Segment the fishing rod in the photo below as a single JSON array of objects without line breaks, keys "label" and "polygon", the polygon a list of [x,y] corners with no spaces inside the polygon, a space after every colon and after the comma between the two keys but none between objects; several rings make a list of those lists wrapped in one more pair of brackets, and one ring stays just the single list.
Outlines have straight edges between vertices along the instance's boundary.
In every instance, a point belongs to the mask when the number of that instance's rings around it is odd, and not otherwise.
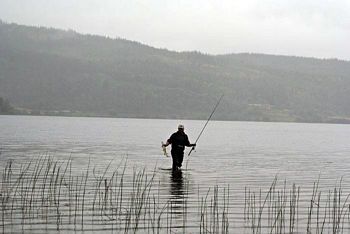
[{"label": "fishing rod", "polygon": [[[210,115],[201,131],[196,140],[195,143],[196,144],[204,131],[208,123],[213,115],[215,111],[219,105],[221,101],[224,96],[224,94],[222,94],[220,98],[216,104],[213,110]],[[195,148],[195,146],[193,147],[192,148],[188,154],[189,157],[191,153]]]}]

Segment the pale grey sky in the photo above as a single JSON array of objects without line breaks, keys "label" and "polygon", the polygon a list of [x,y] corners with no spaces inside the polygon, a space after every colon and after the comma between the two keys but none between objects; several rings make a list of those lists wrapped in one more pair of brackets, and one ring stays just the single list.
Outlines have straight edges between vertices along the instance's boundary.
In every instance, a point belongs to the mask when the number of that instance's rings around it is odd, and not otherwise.
[{"label": "pale grey sky", "polygon": [[3,21],[29,25],[54,27],[64,29],[72,29],[78,32],[118,37],[136,41],[156,47],[179,51],[195,50],[212,54],[238,53],[243,52],[291,55],[324,58],[336,58],[350,60],[350,0],[143,0],[16,0],[0,0],[0,17]]}]

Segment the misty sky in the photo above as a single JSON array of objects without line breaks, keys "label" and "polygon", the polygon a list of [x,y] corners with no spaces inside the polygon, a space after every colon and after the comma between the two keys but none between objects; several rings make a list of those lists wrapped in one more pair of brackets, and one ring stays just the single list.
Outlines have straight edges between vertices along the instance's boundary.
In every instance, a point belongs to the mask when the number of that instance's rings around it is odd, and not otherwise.
[{"label": "misty sky", "polygon": [[324,58],[336,58],[350,60],[350,0],[204,0],[63,0],[0,0],[0,17],[3,21],[29,25],[44,26],[66,29],[72,29],[78,32],[118,37],[141,42],[156,47],[179,51],[195,50],[212,54],[237,53],[245,52],[290,55]]}]

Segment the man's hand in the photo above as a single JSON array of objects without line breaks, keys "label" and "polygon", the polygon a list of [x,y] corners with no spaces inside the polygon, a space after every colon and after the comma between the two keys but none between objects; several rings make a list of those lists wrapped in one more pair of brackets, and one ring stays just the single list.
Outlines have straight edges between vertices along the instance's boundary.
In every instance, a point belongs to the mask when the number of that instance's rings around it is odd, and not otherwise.
[{"label": "man's hand", "polygon": [[165,142],[161,142],[163,153],[166,157],[170,157],[169,156],[166,150],[166,144],[163,143]]},{"label": "man's hand", "polygon": [[188,154],[189,157],[191,153],[191,152],[195,150],[196,144],[196,143],[188,145],[191,147],[192,147],[192,148]]}]

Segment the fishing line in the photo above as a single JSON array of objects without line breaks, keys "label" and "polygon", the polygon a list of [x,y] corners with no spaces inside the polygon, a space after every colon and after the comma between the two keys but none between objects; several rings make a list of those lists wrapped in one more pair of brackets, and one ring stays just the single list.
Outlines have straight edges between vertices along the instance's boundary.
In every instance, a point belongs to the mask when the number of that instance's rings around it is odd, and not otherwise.
[{"label": "fishing line", "polygon": [[[216,110],[224,96],[224,94],[222,94],[218,101],[214,107],[214,108],[207,120],[201,131],[198,136],[195,142],[196,145],[198,141],[205,129],[207,125],[211,119]],[[193,146],[188,154],[189,157],[190,155],[191,153],[194,149],[195,151],[195,145],[194,148]],[[186,169],[187,171],[187,167],[189,159],[189,158],[188,158],[186,162]]]}]

